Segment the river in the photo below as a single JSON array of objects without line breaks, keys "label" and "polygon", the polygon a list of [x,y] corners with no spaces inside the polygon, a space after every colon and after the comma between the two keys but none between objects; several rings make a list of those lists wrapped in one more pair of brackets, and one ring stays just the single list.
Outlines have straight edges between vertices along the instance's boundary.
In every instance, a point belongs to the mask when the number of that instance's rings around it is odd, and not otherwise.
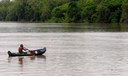
[{"label": "river", "polygon": [[[113,26],[109,24],[73,24],[75,23],[69,24],[43,23],[25,23],[1,22],[0,25],[0,76],[127,76],[128,74],[128,33],[127,26],[125,25],[120,26],[117,24],[113,25]],[[40,56],[17,57],[9,57],[7,53],[7,51],[17,52],[18,47],[21,43],[27,48],[32,49],[36,49],[46,47],[47,51],[44,55]]]}]

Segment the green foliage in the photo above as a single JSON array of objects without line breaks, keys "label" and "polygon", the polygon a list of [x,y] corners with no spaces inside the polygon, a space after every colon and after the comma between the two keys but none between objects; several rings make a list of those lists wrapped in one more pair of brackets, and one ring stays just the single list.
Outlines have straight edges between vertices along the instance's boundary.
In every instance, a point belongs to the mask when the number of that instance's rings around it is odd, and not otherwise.
[{"label": "green foliage", "polygon": [[7,5],[10,3],[8,2],[4,2],[3,0],[0,4],[0,21],[4,21],[6,19],[7,13],[8,9],[7,11],[8,7]]},{"label": "green foliage", "polygon": [[96,5],[94,0],[84,0],[85,4],[84,4],[82,9],[81,16],[82,22],[92,22],[92,15],[95,13]]},{"label": "green foliage", "polygon": [[80,20],[80,15],[81,11],[79,7],[77,5],[77,0],[72,1],[70,2],[68,7],[67,10],[67,18],[68,20],[66,21],[71,22],[79,22]]},{"label": "green foliage", "polygon": [[66,17],[66,12],[69,5],[67,2],[66,4],[64,4],[53,9],[51,15],[52,13],[52,20],[51,18],[52,22],[66,22],[64,21]]},{"label": "green foliage", "polygon": [[96,12],[93,16],[94,20],[93,18],[94,22],[103,22],[108,23],[115,22],[119,22],[121,14],[121,4],[122,0],[104,0],[106,1],[101,1],[101,2],[98,6],[97,4]]},{"label": "green foliage", "polygon": [[21,21],[38,22],[59,22],[57,23],[63,22],[67,22],[71,23],[76,22],[86,22],[93,23],[91,22],[109,23],[115,23],[124,22],[128,23],[128,0],[15,0],[11,2],[8,0],[0,1],[0,21]]},{"label": "green foliage", "polygon": [[123,0],[122,5],[122,13],[120,22],[128,23],[128,7],[127,9],[128,5],[128,0]]}]

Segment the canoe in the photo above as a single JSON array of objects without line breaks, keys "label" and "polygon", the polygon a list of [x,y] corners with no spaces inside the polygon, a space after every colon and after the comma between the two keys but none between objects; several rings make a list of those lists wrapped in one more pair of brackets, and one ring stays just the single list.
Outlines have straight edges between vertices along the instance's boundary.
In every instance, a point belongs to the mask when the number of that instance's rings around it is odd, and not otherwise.
[{"label": "canoe", "polygon": [[8,51],[8,55],[11,56],[31,56],[35,55],[35,56],[44,54],[46,52],[46,48],[44,47],[45,48],[34,50],[28,52],[30,53],[25,52],[21,53],[13,53],[10,51]]}]

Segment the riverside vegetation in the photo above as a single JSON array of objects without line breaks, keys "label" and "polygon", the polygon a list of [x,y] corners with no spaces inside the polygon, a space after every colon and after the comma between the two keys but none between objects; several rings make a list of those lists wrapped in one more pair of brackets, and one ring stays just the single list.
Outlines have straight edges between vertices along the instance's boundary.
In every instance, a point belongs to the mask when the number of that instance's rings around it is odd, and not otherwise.
[{"label": "riverside vegetation", "polygon": [[65,23],[128,23],[128,0],[14,0],[12,1],[8,0],[4,0],[0,2],[0,21],[20,21],[37,22],[48,22]]}]

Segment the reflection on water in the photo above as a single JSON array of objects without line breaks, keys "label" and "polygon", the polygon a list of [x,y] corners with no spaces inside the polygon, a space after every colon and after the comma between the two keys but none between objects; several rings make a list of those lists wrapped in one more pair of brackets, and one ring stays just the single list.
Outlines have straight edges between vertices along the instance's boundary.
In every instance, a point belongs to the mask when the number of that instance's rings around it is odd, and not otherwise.
[{"label": "reflection on water", "polygon": [[23,64],[23,57],[18,57],[19,64]]},{"label": "reflection on water", "polygon": [[44,55],[41,56],[22,56],[16,57],[18,56],[14,57],[9,57],[8,56],[7,61],[6,63],[4,60],[7,60],[5,59],[3,60],[3,63],[0,62],[1,65],[0,66],[1,66],[0,73],[1,76],[9,76],[7,75],[12,76],[41,76],[43,75],[39,73],[43,72],[44,66],[45,64],[46,66],[46,56]]},{"label": "reflection on water", "polygon": [[89,24],[85,23],[87,24],[83,23],[57,23],[59,24],[55,23],[6,23],[2,22],[4,23],[0,23],[0,33],[18,33],[25,32],[27,33],[32,32],[30,33],[35,32],[39,32],[37,33],[46,32],[53,32],[51,33],[56,32],[126,32],[128,31],[128,27],[127,24],[99,24],[95,23]]},{"label": "reflection on water", "polygon": [[[46,62],[46,56],[45,55],[41,55],[39,56],[26,56],[28,57],[22,56],[10,57],[9,55],[8,60],[9,64],[10,63],[17,59],[18,63],[22,65],[23,65],[23,64],[26,60],[27,59],[29,58],[31,61],[38,59],[42,59],[40,60]],[[31,63],[31,62],[30,61],[30,63]]]}]

